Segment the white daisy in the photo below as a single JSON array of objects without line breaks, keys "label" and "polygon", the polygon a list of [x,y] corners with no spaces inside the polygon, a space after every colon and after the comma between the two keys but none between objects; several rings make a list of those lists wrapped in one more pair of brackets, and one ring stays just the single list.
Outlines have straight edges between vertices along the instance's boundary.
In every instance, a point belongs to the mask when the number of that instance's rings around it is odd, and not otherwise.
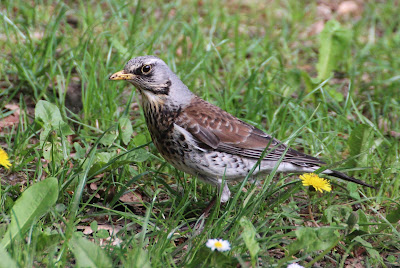
[{"label": "white daisy", "polygon": [[209,239],[206,244],[206,246],[210,248],[212,251],[217,250],[223,252],[223,251],[227,251],[231,249],[229,241],[221,239]]}]

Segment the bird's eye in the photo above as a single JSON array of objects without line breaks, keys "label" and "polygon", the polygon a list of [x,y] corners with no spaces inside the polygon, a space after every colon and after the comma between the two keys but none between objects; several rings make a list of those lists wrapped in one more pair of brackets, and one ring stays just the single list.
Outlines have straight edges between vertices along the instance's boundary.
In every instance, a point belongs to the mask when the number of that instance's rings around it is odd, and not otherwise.
[{"label": "bird's eye", "polygon": [[143,65],[141,69],[142,74],[148,74],[151,70],[151,65]]}]

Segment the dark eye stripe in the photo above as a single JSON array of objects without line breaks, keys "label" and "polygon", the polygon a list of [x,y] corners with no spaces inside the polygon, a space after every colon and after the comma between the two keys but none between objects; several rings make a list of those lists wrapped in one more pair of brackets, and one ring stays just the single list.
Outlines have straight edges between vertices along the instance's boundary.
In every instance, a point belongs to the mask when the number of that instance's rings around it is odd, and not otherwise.
[{"label": "dark eye stripe", "polygon": [[141,70],[141,67],[138,68],[134,70],[133,69],[133,74],[137,75],[141,75],[142,74]]},{"label": "dark eye stripe", "polygon": [[168,95],[169,93],[170,88],[171,84],[172,84],[170,80],[168,80],[165,85],[157,88],[150,87],[146,87],[145,90],[149,91],[157,95]]},{"label": "dark eye stripe", "polygon": [[152,71],[152,65],[150,64],[143,64],[143,65],[139,67],[132,71],[136,75],[140,75],[151,76],[152,74],[151,69]]}]

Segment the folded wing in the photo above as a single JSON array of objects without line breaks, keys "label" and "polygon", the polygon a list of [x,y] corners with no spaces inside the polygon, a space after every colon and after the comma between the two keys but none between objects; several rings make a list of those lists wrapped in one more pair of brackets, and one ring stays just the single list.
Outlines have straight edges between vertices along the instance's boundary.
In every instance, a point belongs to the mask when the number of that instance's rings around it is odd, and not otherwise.
[{"label": "folded wing", "polygon": [[297,151],[290,148],[286,145],[262,131],[240,120],[219,108],[199,98],[195,98],[190,105],[185,108],[183,113],[176,119],[175,123],[189,131],[199,143],[198,146],[209,147],[224,152],[245,157],[258,159],[264,154],[263,160],[278,161],[284,153],[283,162],[288,162],[300,166],[312,166],[326,164],[317,158],[316,158]]}]

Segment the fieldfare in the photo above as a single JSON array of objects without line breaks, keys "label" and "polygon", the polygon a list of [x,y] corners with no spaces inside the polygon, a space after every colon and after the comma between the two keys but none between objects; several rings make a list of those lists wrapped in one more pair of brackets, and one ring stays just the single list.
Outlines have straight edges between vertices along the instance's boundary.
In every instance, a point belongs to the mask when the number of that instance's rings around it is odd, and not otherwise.
[{"label": "fieldfare", "polygon": [[[126,80],[135,86],[140,92],[142,96],[141,102],[149,131],[154,144],[162,156],[171,164],[178,169],[195,176],[207,183],[222,187],[223,178],[225,180],[220,201],[227,202],[230,196],[230,192],[226,182],[244,179],[256,164],[260,165],[254,170],[252,175],[256,175],[269,173],[278,165],[276,172],[295,173],[312,173],[326,163],[315,157],[310,156],[290,148],[286,145],[257,128],[235,117],[227,112],[195,95],[188,88],[166,64],[163,60],[155,56],[141,56],[129,60],[124,69],[110,76],[109,80]],[[321,173],[373,188],[366,183],[335,170],[326,169]]]}]

